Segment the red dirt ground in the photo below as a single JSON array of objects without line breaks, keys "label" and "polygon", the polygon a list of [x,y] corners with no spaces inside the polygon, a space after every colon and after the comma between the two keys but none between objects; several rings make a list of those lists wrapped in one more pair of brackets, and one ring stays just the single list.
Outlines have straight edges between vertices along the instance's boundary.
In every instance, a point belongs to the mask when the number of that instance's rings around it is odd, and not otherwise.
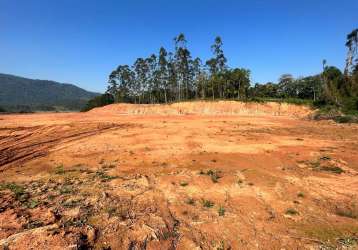
[{"label": "red dirt ground", "polygon": [[356,249],[358,241],[358,125],[339,124],[329,121],[312,121],[306,117],[312,112],[306,107],[283,104],[249,104],[234,102],[196,103],[165,105],[112,105],[85,113],[50,113],[0,116],[0,249],[222,249]]}]

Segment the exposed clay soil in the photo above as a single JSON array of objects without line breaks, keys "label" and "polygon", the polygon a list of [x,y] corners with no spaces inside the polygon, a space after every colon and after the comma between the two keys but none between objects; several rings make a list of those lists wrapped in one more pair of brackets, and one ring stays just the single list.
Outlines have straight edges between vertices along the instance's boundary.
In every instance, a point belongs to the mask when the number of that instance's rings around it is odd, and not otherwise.
[{"label": "exposed clay soil", "polygon": [[302,106],[272,104],[248,104],[235,102],[199,103],[165,105],[112,105],[85,113],[53,113],[0,116],[0,249],[357,249],[358,239],[358,125],[339,124],[329,121],[311,121],[306,116],[312,111]]}]

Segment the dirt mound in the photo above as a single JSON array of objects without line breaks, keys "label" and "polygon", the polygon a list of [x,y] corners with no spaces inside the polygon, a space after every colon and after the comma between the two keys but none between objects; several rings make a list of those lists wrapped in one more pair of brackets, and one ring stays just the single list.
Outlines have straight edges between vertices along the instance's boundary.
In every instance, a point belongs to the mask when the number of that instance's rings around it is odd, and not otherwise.
[{"label": "dirt mound", "polygon": [[129,115],[186,115],[190,114],[203,115],[272,115],[282,116],[305,117],[313,111],[308,107],[285,103],[280,103],[272,102],[262,103],[248,102],[250,103],[231,101],[227,101],[209,102],[199,101],[197,102],[186,102],[170,104],[140,104],[142,105],[134,104],[114,104],[92,110],[91,113],[96,113],[100,114],[105,113],[113,113]]}]

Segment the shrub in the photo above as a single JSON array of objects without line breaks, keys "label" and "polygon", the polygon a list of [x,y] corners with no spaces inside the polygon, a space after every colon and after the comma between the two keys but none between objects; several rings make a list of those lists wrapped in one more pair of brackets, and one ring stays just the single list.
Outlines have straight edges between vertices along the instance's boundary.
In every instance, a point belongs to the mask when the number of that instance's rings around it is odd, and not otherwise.
[{"label": "shrub", "polygon": [[101,107],[106,105],[113,104],[114,102],[114,97],[110,94],[106,93],[99,96],[94,97],[93,99],[89,100],[85,107],[80,111],[85,112],[97,107]]}]

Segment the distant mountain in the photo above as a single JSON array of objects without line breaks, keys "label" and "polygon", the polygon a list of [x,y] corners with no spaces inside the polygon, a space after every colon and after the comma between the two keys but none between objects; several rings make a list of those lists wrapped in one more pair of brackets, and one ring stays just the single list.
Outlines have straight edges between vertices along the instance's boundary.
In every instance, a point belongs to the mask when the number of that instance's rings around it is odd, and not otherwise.
[{"label": "distant mountain", "polygon": [[1,108],[11,112],[24,112],[42,110],[79,110],[83,108],[89,99],[99,95],[99,93],[90,92],[71,84],[63,83],[59,83],[54,81],[29,79],[12,75],[4,74],[0,74],[0,111]]}]

